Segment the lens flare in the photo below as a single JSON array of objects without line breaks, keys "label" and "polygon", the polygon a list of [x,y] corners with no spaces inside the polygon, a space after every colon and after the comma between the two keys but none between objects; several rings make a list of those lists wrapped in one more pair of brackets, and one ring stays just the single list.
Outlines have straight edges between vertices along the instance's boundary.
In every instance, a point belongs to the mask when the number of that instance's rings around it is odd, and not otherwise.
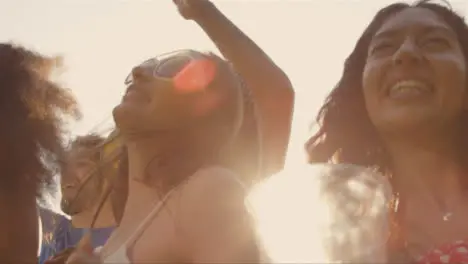
[{"label": "lens flare", "polygon": [[208,87],[210,83],[214,80],[216,72],[216,66],[215,62],[209,59],[198,59],[192,61],[185,66],[173,79],[175,88],[177,92],[184,93],[190,93],[202,91]]},{"label": "lens flare", "polygon": [[267,262],[273,263],[384,263],[386,259],[385,250],[385,243],[388,236],[387,217],[387,203],[390,197],[389,183],[386,178],[372,170],[355,166],[341,165],[308,165],[287,170],[268,179],[255,188],[249,196],[247,202],[255,221],[259,240]]}]

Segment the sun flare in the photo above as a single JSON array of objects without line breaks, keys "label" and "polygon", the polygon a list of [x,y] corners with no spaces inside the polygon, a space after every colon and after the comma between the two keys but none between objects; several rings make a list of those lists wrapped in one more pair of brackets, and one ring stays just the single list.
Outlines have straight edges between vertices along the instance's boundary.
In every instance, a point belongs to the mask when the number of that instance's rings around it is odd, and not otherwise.
[{"label": "sun flare", "polygon": [[390,193],[389,184],[384,177],[372,170],[350,165],[307,165],[295,167],[273,176],[257,186],[250,194],[247,202],[255,221],[257,233],[263,252],[270,263],[334,263],[356,261],[383,262],[386,254],[382,250],[387,232],[387,213],[386,206]]}]

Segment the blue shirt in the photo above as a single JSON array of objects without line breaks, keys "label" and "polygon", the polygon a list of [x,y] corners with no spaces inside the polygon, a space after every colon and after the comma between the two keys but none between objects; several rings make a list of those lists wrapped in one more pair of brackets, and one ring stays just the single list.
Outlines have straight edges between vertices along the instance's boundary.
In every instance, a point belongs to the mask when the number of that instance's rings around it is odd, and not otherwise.
[{"label": "blue shirt", "polygon": [[89,228],[74,228],[71,223],[71,221],[67,219],[67,221],[62,221],[57,230],[55,236],[55,248],[56,252],[60,252],[68,248],[76,245],[80,240],[85,233],[91,231],[92,244],[93,248],[96,248],[104,245],[110,236],[115,227],[87,229]]},{"label": "blue shirt", "polygon": [[[39,264],[43,264],[47,260],[55,255],[68,248],[75,246],[80,240],[84,234],[90,230],[86,228],[74,228],[72,225],[70,220],[61,215],[48,210],[41,209],[40,212],[43,229],[43,237],[40,256],[39,259]],[[99,228],[91,229],[92,244],[94,248],[99,247],[104,245],[114,229],[114,227],[110,227],[108,228]]]},{"label": "blue shirt", "polygon": [[40,253],[39,260],[39,264],[41,264],[50,257],[56,254],[54,248],[55,241],[54,234],[57,227],[60,222],[68,220],[64,216],[45,208],[39,207],[39,215],[41,220],[42,226],[42,236]]}]

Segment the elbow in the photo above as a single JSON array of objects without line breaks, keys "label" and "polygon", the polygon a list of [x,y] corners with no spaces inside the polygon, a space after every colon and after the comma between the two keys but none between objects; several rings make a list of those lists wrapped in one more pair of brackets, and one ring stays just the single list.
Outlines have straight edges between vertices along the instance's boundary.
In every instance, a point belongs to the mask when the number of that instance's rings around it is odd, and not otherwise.
[{"label": "elbow", "polygon": [[288,103],[292,109],[292,107],[295,99],[295,94],[292,83],[287,74],[280,69],[278,68],[279,73],[271,76],[277,76],[276,78],[272,79],[272,85],[281,97],[283,101]]}]

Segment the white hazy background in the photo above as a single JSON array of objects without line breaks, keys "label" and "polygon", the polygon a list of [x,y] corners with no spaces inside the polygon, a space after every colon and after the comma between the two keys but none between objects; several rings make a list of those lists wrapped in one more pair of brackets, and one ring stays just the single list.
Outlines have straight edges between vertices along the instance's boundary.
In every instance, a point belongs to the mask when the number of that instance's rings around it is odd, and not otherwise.
[{"label": "white hazy background", "polygon": [[[171,0],[0,0],[0,42],[13,41],[48,55],[62,55],[65,59],[66,71],[59,79],[73,91],[80,103],[85,117],[82,121],[71,126],[72,135],[85,134],[104,120],[111,121],[110,114],[113,107],[119,102],[124,90],[123,80],[134,65],[151,56],[181,48],[217,51],[214,45],[196,24],[181,18]],[[354,47],[356,41],[379,8],[394,2],[386,0],[275,0],[214,0],[218,8],[264,49],[287,74],[292,81],[296,92],[296,102],[291,142],[288,157],[288,165],[304,162],[303,142],[309,134],[309,128],[326,95],[334,86],[341,74],[344,60]],[[451,1],[452,6],[463,14],[467,12],[468,1]]]}]

